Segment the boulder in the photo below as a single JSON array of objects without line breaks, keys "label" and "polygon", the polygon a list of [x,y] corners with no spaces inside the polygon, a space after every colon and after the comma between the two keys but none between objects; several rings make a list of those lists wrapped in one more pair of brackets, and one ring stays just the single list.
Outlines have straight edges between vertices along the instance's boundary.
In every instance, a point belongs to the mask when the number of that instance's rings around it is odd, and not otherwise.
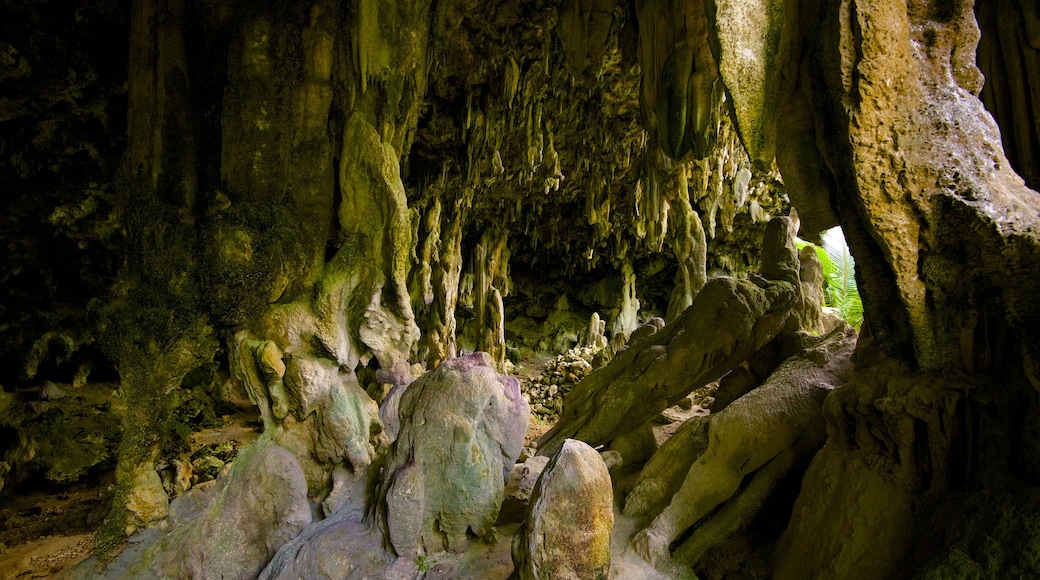
[{"label": "boulder", "polygon": [[134,562],[127,567],[118,562],[107,570],[108,577],[148,578],[255,579],[282,545],[297,535],[311,520],[311,511],[307,499],[307,488],[302,469],[292,453],[267,441],[262,440],[243,451],[236,460],[229,475],[219,480],[207,494],[208,505],[199,515],[171,532],[149,548]]},{"label": "boulder", "polygon": [[607,467],[599,453],[587,444],[577,440],[566,440],[558,453],[551,458],[535,487],[529,507],[527,519],[515,536],[513,544],[514,579],[527,580],[537,579],[576,580],[608,577],[610,569],[610,538],[614,523],[612,486]]},{"label": "boulder", "polygon": [[[133,484],[126,500],[126,507],[137,523],[144,527],[163,519],[168,515],[169,499],[159,475],[150,464],[144,463],[137,466],[133,473]],[[133,533],[136,529],[128,529],[127,533]]]},{"label": "boulder", "polygon": [[521,451],[529,419],[529,406],[521,396],[519,380],[498,374],[489,355],[479,352],[448,360],[410,385],[400,399],[400,432],[388,455],[379,487],[380,521],[396,554],[404,559],[413,561],[420,554],[451,550],[457,552],[465,549],[470,533],[479,537],[489,533],[497,518],[503,500],[505,482]]}]

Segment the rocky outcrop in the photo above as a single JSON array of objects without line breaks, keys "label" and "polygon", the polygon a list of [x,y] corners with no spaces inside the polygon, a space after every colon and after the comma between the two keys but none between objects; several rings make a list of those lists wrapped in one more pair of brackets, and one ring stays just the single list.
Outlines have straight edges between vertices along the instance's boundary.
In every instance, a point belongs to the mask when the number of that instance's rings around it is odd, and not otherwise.
[{"label": "rocky outcrop", "polygon": [[471,535],[480,537],[489,533],[497,518],[503,499],[506,480],[521,450],[529,416],[528,404],[521,398],[519,383],[515,378],[499,375],[487,353],[476,353],[446,361],[410,385],[400,400],[401,429],[388,454],[379,484],[378,518],[396,555],[406,561],[413,561],[421,554],[465,550]]},{"label": "rocky outcrop", "polygon": [[[979,33],[970,6],[929,3],[909,8],[889,2],[869,2],[850,10],[836,6],[800,21],[799,43],[817,50],[816,64],[802,69],[801,83],[816,115],[816,127],[841,126],[839,132],[819,133],[836,180],[836,205],[856,263],[872,344],[863,344],[854,380],[825,404],[830,437],[803,480],[802,496],[780,551],[777,578],[803,576],[811,569],[823,575],[864,574],[881,577],[892,573],[914,545],[914,514],[931,509],[933,497],[951,493],[967,478],[981,485],[999,485],[1005,474],[1036,462],[1036,438],[1031,428],[1005,440],[997,424],[979,433],[989,444],[967,444],[962,431],[947,422],[956,416],[974,426],[986,414],[970,400],[1009,410],[1006,420],[1036,423],[1035,355],[1037,310],[1024,296],[1037,291],[1037,277],[1020,275],[1040,265],[1040,198],[1024,186],[1001,151],[998,129],[977,98],[983,79],[975,65],[974,49]],[[990,464],[985,476],[957,468],[953,478],[949,466]],[[955,394],[963,372],[972,377],[966,400]]]},{"label": "rocky outcrop", "polygon": [[717,278],[708,282],[680,317],[657,332],[635,341],[605,366],[594,371],[573,389],[564,402],[564,413],[554,428],[539,440],[539,454],[554,454],[567,438],[577,438],[594,445],[608,444],[621,435],[638,428],[694,390],[720,378],[774,338],[784,326],[799,289],[797,254],[791,240],[794,233],[789,218],[776,218],[769,227],[775,232],[768,240],[776,247],[763,272],[771,279],[756,277],[749,279]]},{"label": "rocky outcrop", "polygon": [[[261,441],[241,453],[230,473],[207,492],[202,506],[196,506],[192,511],[198,515],[175,528],[136,558],[112,563],[100,576],[115,578],[229,578],[248,579],[255,578],[282,545],[297,535],[311,520],[311,511],[307,499],[307,488],[301,468],[292,453],[267,441]],[[190,501],[196,498],[183,496]]]},{"label": "rocky outcrop", "polygon": [[520,580],[551,579],[577,580],[591,578],[609,578],[611,556],[610,539],[613,526],[613,495],[607,466],[596,451],[581,441],[567,440],[546,466],[533,491],[526,519],[514,539],[512,552],[515,571],[511,577]]},{"label": "rocky outcrop", "polygon": [[707,418],[707,446],[695,425],[680,439],[687,448],[662,447],[659,453],[668,452],[667,457],[698,456],[685,474],[667,463],[649,464],[640,475],[640,481],[626,499],[626,514],[651,515],[669,493],[668,505],[632,540],[637,552],[653,562],[665,561],[669,556],[669,546],[692,528],[692,533],[677,550],[676,557],[695,567],[708,551],[742,529],[763,505],[777,483],[797,464],[804,464],[823,444],[825,435],[822,400],[831,390],[847,381],[851,371],[856,335],[851,327],[843,326],[784,363],[760,386],[735,401],[720,412]]}]

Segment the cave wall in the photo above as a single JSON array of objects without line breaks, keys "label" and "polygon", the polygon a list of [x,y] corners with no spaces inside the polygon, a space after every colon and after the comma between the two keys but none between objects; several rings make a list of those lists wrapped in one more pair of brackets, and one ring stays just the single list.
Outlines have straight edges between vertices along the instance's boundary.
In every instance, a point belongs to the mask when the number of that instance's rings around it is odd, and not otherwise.
[{"label": "cave wall", "polygon": [[1040,13],[1035,3],[1020,1],[977,0],[975,4],[975,13],[982,36],[977,51],[977,64],[986,79],[979,96],[1000,127],[1005,152],[1014,169],[1022,176],[1029,187],[1035,190],[1040,188],[1037,152],[1040,136],[1037,103],[1036,79],[1040,64]]}]

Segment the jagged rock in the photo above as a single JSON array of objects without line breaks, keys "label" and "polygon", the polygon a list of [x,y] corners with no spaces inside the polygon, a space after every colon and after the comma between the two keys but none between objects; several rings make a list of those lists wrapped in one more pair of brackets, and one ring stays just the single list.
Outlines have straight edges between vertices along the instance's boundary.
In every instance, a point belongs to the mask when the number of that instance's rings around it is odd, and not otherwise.
[{"label": "jagged rock", "polygon": [[0,496],[5,495],[33,474],[43,475],[49,483],[62,485],[76,482],[93,475],[114,456],[121,436],[120,421],[123,410],[118,397],[110,384],[91,383],[67,391],[61,400],[37,400],[38,391],[0,391],[0,458],[7,468],[0,467]]},{"label": "jagged rock", "polygon": [[0,461],[0,492],[2,492],[6,483],[6,477],[11,470],[10,464],[6,461]]},{"label": "jagged rock", "polygon": [[[693,527],[693,532],[680,548],[676,556],[694,566],[708,550],[740,530],[761,507],[778,481],[788,473],[797,461],[810,457],[824,444],[825,427],[821,406],[823,399],[833,388],[847,382],[851,370],[853,349],[856,343],[855,330],[846,326],[824,337],[813,347],[786,361],[761,385],[708,419],[708,444],[686,473],[681,485],[670,498],[668,506],[632,539],[632,543],[637,552],[649,561],[657,563],[668,560],[670,545]],[[625,510],[631,513],[650,513],[660,502],[660,498],[675,489],[677,472],[673,466],[657,462],[655,472],[645,471]],[[693,452],[703,444],[696,426],[690,429],[688,440]],[[683,456],[673,447],[667,447],[668,457]]]},{"label": "jagged rock", "polygon": [[[188,522],[176,528],[148,549],[134,562],[116,562],[107,570],[111,577],[146,578],[151,577],[217,579],[251,579],[258,575],[281,545],[297,535],[312,519],[307,497],[307,488],[301,468],[291,452],[262,439],[243,451],[235,462],[232,471],[207,492],[205,509]],[[198,511],[196,507],[185,511]]]},{"label": "jagged rock", "polygon": [[611,481],[606,464],[595,450],[581,441],[567,440],[547,464],[532,493],[527,519],[518,531],[513,543],[514,578],[521,580],[547,579],[576,580],[610,577],[610,538],[614,520]]},{"label": "jagged rock", "polygon": [[521,450],[529,416],[528,404],[522,399],[517,379],[497,374],[490,356],[480,352],[446,361],[411,384],[400,399],[401,429],[387,457],[379,487],[379,516],[393,550],[404,560],[414,560],[419,554],[463,550],[470,534],[482,536],[490,532],[501,507],[505,482]]}]

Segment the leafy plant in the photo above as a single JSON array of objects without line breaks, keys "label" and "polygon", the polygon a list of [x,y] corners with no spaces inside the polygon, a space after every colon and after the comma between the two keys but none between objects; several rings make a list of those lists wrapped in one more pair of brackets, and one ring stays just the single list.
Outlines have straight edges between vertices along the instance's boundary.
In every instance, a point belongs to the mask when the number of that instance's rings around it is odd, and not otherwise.
[{"label": "leafy plant", "polygon": [[436,560],[428,559],[426,555],[422,554],[417,556],[416,563],[420,572],[427,572],[436,564]]},{"label": "leafy plant", "polygon": [[863,322],[863,308],[855,277],[855,263],[839,226],[822,233],[822,247],[799,240],[799,249],[807,245],[813,246],[823,266],[826,305],[836,309],[843,319],[858,330]]}]

